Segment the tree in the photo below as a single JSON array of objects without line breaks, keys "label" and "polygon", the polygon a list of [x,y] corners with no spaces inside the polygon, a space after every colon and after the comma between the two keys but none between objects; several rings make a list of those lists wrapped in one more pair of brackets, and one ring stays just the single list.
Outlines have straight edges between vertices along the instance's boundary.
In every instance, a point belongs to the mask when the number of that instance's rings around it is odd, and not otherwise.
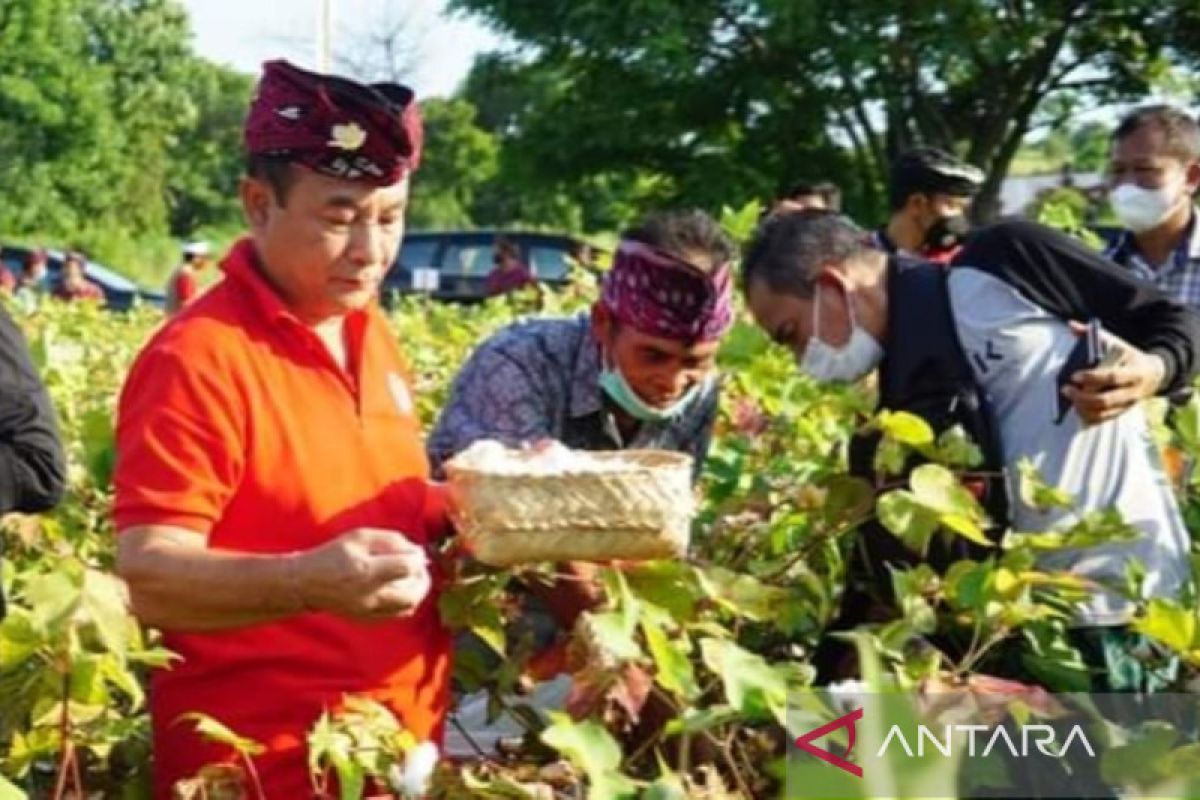
[{"label": "tree", "polygon": [[168,153],[170,167],[166,181],[170,233],[179,239],[193,236],[198,229],[207,226],[223,227],[237,224],[242,219],[238,197],[238,184],[244,168],[243,160],[242,128],[252,89],[252,79],[248,76],[218,65],[200,61],[192,65],[186,79],[186,85],[193,108],[187,127],[172,138]]},{"label": "tree", "polygon": [[185,10],[174,0],[101,0],[81,4],[81,17],[86,38],[85,63],[107,82],[107,105],[120,132],[106,156],[115,178],[110,190],[118,197],[118,205],[108,209],[105,218],[119,217],[121,226],[140,232],[164,229],[168,216],[167,174],[176,166],[169,160],[169,142],[195,120],[198,112],[186,89],[195,61],[190,48],[190,33]]},{"label": "tree", "polygon": [[475,125],[475,108],[468,100],[435,98],[422,103],[426,137],[421,166],[414,176],[408,221],[413,228],[469,226],[472,222],[471,211],[476,193],[482,185],[495,175],[497,167],[497,145],[493,136]]},{"label": "tree", "polygon": [[0,206],[0,229],[10,233],[41,229],[66,230],[109,204],[110,172],[105,154],[117,139],[116,123],[107,106],[107,80],[80,65],[85,56],[86,29],[77,22],[81,4],[76,0],[6,0],[0,3],[0,182],[5,200]]},{"label": "tree", "polygon": [[250,79],[201,60],[192,52],[187,16],[177,0],[0,0],[0,188],[6,201],[0,205],[0,235],[87,248],[95,257],[135,270],[157,263],[173,250],[167,235],[184,236],[203,226],[226,225],[237,218],[236,183],[240,171],[241,129],[250,88]]},{"label": "tree", "polygon": [[[476,13],[524,47],[507,71],[538,91],[511,103],[505,147],[514,146],[544,185],[554,186],[590,175],[648,169],[671,181],[668,199],[712,204],[772,193],[780,183],[807,177],[827,177],[845,186],[851,208],[868,220],[882,213],[881,179],[892,156],[917,142],[941,146],[984,168],[988,177],[977,208],[983,217],[995,209],[1001,180],[1026,133],[1033,127],[1068,119],[1078,105],[1137,97],[1163,69],[1165,37],[1174,4],[1139,0],[953,0],[899,4],[877,0],[849,0],[833,5],[815,0],[699,0],[685,4],[662,0],[550,0],[535,6],[513,0],[455,0],[454,7]],[[479,68],[497,70],[495,59]]]}]

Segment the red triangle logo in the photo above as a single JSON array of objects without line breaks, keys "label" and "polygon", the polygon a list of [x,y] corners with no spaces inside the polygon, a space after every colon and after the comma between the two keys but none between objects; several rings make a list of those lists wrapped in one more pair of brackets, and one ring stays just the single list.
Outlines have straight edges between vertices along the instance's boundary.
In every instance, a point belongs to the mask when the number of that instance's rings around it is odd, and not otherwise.
[{"label": "red triangle logo", "polygon": [[856,739],[855,723],[863,717],[864,710],[859,708],[803,735],[794,742],[797,747],[844,771],[861,778],[863,774],[862,768],[842,757],[811,743],[843,727],[848,728],[848,743],[845,754],[848,756],[852,754]]}]

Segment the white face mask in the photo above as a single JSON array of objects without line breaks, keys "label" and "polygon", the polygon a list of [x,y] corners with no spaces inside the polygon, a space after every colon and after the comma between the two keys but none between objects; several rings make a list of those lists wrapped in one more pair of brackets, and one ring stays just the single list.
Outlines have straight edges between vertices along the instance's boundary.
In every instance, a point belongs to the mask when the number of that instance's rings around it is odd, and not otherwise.
[{"label": "white face mask", "polygon": [[1111,191],[1109,196],[1114,212],[1122,224],[1134,233],[1141,233],[1152,229],[1161,224],[1174,208],[1179,198],[1179,186],[1167,185],[1154,190],[1127,183],[1122,184]]},{"label": "white face mask", "polygon": [[853,304],[848,295],[846,299],[852,330],[849,340],[843,346],[835,347],[821,340],[818,334],[820,311],[820,284],[814,294],[814,309],[812,333],[803,353],[797,360],[800,369],[818,382],[855,382],[871,372],[883,358],[884,350],[877,340],[858,324]]}]

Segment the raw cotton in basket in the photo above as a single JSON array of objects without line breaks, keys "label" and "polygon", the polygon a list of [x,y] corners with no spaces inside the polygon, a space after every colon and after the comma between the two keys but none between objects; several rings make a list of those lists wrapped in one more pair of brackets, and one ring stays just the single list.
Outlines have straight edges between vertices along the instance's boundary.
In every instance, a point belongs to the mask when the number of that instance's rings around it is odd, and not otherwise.
[{"label": "raw cotton in basket", "polygon": [[456,466],[494,474],[513,475],[551,475],[572,472],[618,472],[627,468],[620,460],[596,458],[586,451],[574,450],[555,440],[520,449],[509,448],[496,440],[479,440],[454,458]]}]

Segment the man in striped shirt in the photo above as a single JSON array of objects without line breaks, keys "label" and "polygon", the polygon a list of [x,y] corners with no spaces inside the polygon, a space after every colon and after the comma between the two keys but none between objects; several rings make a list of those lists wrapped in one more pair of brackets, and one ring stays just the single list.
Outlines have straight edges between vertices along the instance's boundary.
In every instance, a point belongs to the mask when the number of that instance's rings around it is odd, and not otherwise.
[{"label": "man in striped shirt", "polygon": [[1200,231],[1192,198],[1200,184],[1200,125],[1186,113],[1165,104],[1140,108],[1125,118],[1114,132],[1110,158],[1111,204],[1123,227],[1107,249],[1106,256],[1154,284],[1173,299],[1194,308],[1200,307]]}]

